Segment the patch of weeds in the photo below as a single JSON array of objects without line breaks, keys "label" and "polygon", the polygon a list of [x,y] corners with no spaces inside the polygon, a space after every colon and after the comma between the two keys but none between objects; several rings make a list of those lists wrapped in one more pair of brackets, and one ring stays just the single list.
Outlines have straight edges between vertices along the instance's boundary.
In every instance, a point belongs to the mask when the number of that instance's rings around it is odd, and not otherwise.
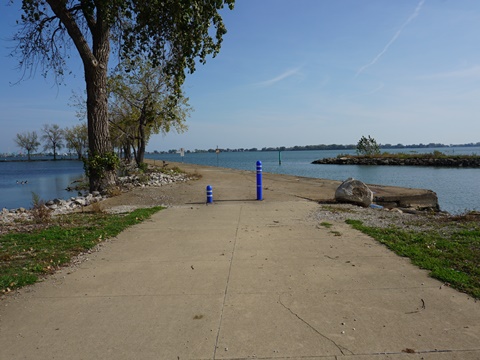
[{"label": "patch of weeds", "polygon": [[148,164],[144,162],[143,162],[139,164],[138,165],[138,170],[142,173],[144,173],[148,171]]},{"label": "patch of weeds", "polygon": [[140,173],[138,176],[137,174],[138,182],[143,184],[148,183],[148,182],[150,179],[150,175],[147,173]]},{"label": "patch of weeds", "polygon": [[170,171],[176,173],[185,173],[184,171],[177,166],[173,166],[175,167],[170,168]]},{"label": "patch of weeds", "polygon": [[35,223],[44,224],[48,224],[51,219],[51,210],[45,205],[45,201],[42,200],[39,196],[39,195],[34,192],[32,192],[32,203],[31,214],[33,217]]},{"label": "patch of weeds", "polygon": [[157,169],[157,170],[162,173],[170,175],[182,174],[186,174],[186,172],[177,166],[170,167],[166,166],[162,167]]},{"label": "patch of weeds", "polygon": [[40,277],[53,272],[59,267],[69,263],[72,257],[89,249],[106,239],[115,236],[128,227],[141,222],[163,208],[154,206],[153,208],[139,209],[125,215],[98,213],[76,213],[60,216],[54,219],[55,223],[45,229],[35,229],[29,232],[13,232],[0,236],[0,246],[2,253],[0,260],[0,292],[7,293],[14,289],[36,282]]},{"label": "patch of weeds", "polygon": [[[416,153],[418,152],[404,153],[405,152],[393,153],[385,152],[373,155],[375,158],[388,159],[475,159],[479,157],[479,156],[475,154],[467,155],[458,155],[446,154],[440,151],[436,150],[430,153]],[[359,158],[357,159],[365,158],[369,158],[373,156],[369,155],[358,155],[342,154],[337,156],[337,158],[345,157],[346,158]]]},{"label": "patch of weeds", "polygon": [[320,225],[326,228],[330,228],[334,225],[332,224],[327,222],[324,222],[320,223]]},{"label": "patch of weeds", "polygon": [[118,196],[122,194],[122,190],[121,187],[117,186],[110,186],[107,190],[107,196],[110,197],[114,197]]},{"label": "patch of weeds", "polygon": [[335,236],[341,236],[342,234],[338,231],[331,231],[329,232]]},{"label": "patch of weeds", "polygon": [[355,212],[351,209],[344,207],[329,205],[322,205],[322,210],[328,211],[334,213],[352,213]]},{"label": "patch of weeds", "polygon": [[366,226],[359,220],[345,220],[348,224],[384,244],[400,256],[409,257],[413,264],[430,271],[430,276],[440,280],[461,291],[480,299],[480,224],[476,221],[460,223],[460,226],[453,221],[446,224],[444,219],[443,229],[429,228],[418,230],[406,230],[394,227],[384,228]]},{"label": "patch of weeds", "polygon": [[198,173],[196,169],[195,169],[193,173],[188,173],[187,176],[191,179],[193,179],[198,180],[202,178],[202,175]]},{"label": "patch of weeds", "polygon": [[104,213],[105,211],[101,202],[95,202],[90,205],[90,211],[94,213]]}]

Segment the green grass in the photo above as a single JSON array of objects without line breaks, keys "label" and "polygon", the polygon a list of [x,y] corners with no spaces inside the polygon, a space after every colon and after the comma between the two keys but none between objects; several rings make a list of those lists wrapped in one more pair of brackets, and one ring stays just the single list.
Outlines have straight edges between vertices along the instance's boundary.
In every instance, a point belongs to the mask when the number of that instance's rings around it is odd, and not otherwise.
[{"label": "green grass", "polygon": [[70,262],[71,258],[93,247],[107,238],[114,237],[128,227],[141,222],[163,208],[155,207],[153,208],[139,209],[125,215],[117,215],[98,213],[69,214],[55,219],[55,223],[47,228],[30,232],[20,232],[10,233],[0,236],[0,292],[6,292],[35,282],[42,276],[54,272],[57,268]]},{"label": "green grass", "polygon": [[435,230],[412,231],[406,231],[395,227],[383,228],[365,226],[360,220],[346,220],[348,224],[384,244],[400,256],[409,257],[413,264],[430,271],[430,276],[442,281],[459,290],[480,299],[480,225],[478,221],[457,223],[453,221],[445,223],[439,223]]}]

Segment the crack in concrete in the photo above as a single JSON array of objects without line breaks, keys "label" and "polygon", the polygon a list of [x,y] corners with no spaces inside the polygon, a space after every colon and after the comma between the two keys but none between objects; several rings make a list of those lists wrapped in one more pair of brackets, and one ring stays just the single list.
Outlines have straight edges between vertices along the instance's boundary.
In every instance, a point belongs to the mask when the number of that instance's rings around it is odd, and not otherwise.
[{"label": "crack in concrete", "polygon": [[235,234],[233,247],[230,259],[230,264],[226,284],[225,288],[224,297],[221,310],[219,323],[215,342],[213,356],[213,360],[217,359],[216,358],[216,354],[218,346],[219,339],[223,317],[225,306],[229,285],[232,268],[233,261],[235,253],[238,236],[240,225],[241,217],[243,206],[241,206],[239,212],[236,230]]},{"label": "crack in concrete", "polygon": [[[288,311],[306,325],[316,333],[333,344],[341,353],[343,356],[348,355],[355,355],[351,350],[338,344],[327,336],[323,334],[317,329],[305,320],[283,303],[281,297],[286,293],[281,293],[279,296],[278,300],[281,305]],[[344,350],[349,353],[350,354],[346,354],[345,355]]]},{"label": "crack in concrete", "polygon": [[[422,354],[445,353],[458,353],[475,352],[480,351],[480,348],[476,349],[454,349],[456,350],[448,349],[444,349],[440,350],[436,349],[432,350],[415,350],[410,354]],[[407,352],[403,350],[401,351],[382,352],[362,353],[355,354],[358,356],[365,356],[369,355],[372,356],[395,355],[405,355]]]}]

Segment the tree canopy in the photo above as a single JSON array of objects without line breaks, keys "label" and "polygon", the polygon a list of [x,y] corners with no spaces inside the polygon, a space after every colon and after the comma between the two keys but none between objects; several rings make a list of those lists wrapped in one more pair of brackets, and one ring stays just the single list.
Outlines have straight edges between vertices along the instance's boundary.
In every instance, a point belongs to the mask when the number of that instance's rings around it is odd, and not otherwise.
[{"label": "tree canopy", "polygon": [[63,144],[64,136],[64,131],[56,124],[44,124],[41,130],[42,134],[43,134],[41,138],[45,141],[44,149],[53,151],[54,160],[58,159],[57,158],[57,150],[61,149],[65,145]]},{"label": "tree canopy", "polygon": [[67,67],[67,60],[75,48],[83,63],[87,95],[87,107],[89,155],[95,158],[96,170],[90,172],[90,190],[103,190],[115,181],[115,169],[110,166],[112,149],[109,133],[108,122],[107,74],[109,66],[109,60],[112,49],[123,59],[139,58],[146,59],[171,78],[176,96],[181,96],[181,87],[185,79],[185,71],[194,72],[197,60],[203,64],[209,55],[215,56],[219,52],[223,37],[226,31],[220,12],[226,6],[232,10],[235,0],[152,0],[148,1],[92,0],[22,0],[23,13],[19,22],[21,27],[14,37],[18,44],[14,52],[20,59],[20,65],[25,69],[33,69],[39,64],[44,74],[52,71],[60,82]]},{"label": "tree canopy", "polygon": [[[123,62],[109,78],[110,106],[110,119],[116,129],[120,130],[123,139],[122,144],[128,159],[129,147],[133,149],[137,165],[143,163],[147,143],[151,135],[160,133],[165,134],[172,130],[183,132],[186,128],[185,121],[191,110],[188,104],[188,98],[183,97],[183,93],[176,90],[169,80],[169,76],[163,73],[146,61],[136,59]],[[131,66],[132,62],[136,63],[135,67]]]},{"label": "tree canopy", "polygon": [[67,148],[73,150],[77,153],[77,157],[80,161],[83,157],[84,152],[87,146],[88,136],[86,123],[83,123],[72,127],[64,129],[64,136]]},{"label": "tree canopy", "polygon": [[19,133],[17,134],[15,139],[14,140],[19,147],[26,150],[27,152],[28,160],[32,159],[31,158],[31,152],[36,150],[41,144],[38,140],[38,136],[36,132],[32,130],[32,132]]}]

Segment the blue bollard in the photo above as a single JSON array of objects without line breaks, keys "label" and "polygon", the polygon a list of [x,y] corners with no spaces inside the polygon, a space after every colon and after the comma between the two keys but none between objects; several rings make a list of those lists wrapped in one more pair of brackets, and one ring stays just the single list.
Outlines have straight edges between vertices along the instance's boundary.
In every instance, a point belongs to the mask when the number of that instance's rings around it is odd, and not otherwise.
[{"label": "blue bollard", "polygon": [[262,191],[262,163],[261,161],[257,161],[256,163],[257,175],[256,180],[257,178],[257,200],[263,200]]},{"label": "blue bollard", "polygon": [[207,200],[206,199],[207,204],[209,203],[213,203],[213,193],[212,186],[208,185],[206,188]]}]

